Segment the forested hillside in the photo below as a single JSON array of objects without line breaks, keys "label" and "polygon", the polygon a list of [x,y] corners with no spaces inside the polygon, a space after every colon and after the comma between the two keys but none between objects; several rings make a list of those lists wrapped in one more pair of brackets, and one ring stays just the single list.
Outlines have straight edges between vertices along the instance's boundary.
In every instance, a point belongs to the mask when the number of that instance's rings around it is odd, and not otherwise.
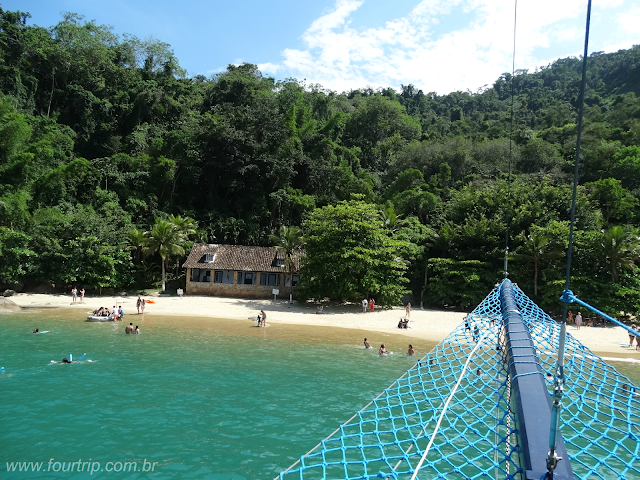
[{"label": "forested hillside", "polygon": [[[577,58],[562,59],[536,72],[518,71],[513,82],[513,144],[510,140],[512,75],[506,74],[476,92],[426,93],[409,84],[398,91],[364,89],[338,93],[294,80],[278,81],[262,75],[254,64],[230,65],[225,72],[209,77],[188,77],[166,43],[116,35],[109,29],[70,13],[54,28],[37,27],[27,13],[0,10],[0,281],[5,287],[22,288],[48,282],[62,289],[74,284],[90,287],[144,287],[160,282],[160,255],[167,258],[170,284],[185,282],[180,264],[193,241],[266,245],[282,226],[305,226],[304,220],[323,207],[345,201],[357,203],[399,246],[413,302],[469,308],[477,303],[501,277],[506,227],[510,225],[510,277],[543,306],[557,311],[564,275],[581,63]],[[611,312],[640,312],[640,282],[634,272],[639,258],[640,133],[640,46],[610,54],[593,53],[589,58],[574,264],[574,292]],[[169,251],[151,247],[146,237],[160,235],[167,222],[180,227]]]}]

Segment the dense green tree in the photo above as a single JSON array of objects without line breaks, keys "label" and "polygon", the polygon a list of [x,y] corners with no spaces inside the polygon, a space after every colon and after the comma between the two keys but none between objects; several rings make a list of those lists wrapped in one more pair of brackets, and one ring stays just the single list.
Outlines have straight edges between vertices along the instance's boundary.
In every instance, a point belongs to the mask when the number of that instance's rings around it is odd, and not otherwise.
[{"label": "dense green tree", "polygon": [[407,282],[403,275],[407,267],[400,257],[404,242],[392,238],[389,231],[384,227],[378,207],[360,200],[351,200],[317,209],[304,221],[305,241],[305,255],[301,272],[300,288],[305,295],[319,299],[328,297],[334,300],[347,300],[356,301],[364,297],[373,296],[379,305],[394,305],[399,303],[401,297],[406,291],[404,286]]},{"label": "dense green tree", "polygon": [[639,203],[637,198],[636,198],[622,186],[619,180],[612,178],[608,178],[585,184],[586,189],[589,191],[589,197],[600,209],[603,216],[603,220],[607,223],[614,221],[631,222],[635,216],[635,211]]},{"label": "dense green tree", "polygon": [[30,248],[31,238],[23,233],[14,231],[6,227],[0,227],[0,285],[12,288],[24,280],[25,276],[35,271],[37,262],[37,254]]}]

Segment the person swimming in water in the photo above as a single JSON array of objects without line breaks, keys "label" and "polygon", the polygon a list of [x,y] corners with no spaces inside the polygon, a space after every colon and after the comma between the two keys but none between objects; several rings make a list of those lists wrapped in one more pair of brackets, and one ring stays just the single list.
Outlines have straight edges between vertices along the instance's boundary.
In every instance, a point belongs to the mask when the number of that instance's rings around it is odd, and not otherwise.
[{"label": "person swimming in water", "polygon": [[39,332],[39,329],[37,328],[35,329],[34,329],[33,333],[36,334],[40,333]]},{"label": "person swimming in water", "polygon": [[367,338],[364,338],[364,343],[365,349],[369,349],[373,348],[371,346],[367,340]]},{"label": "person swimming in water", "polygon": [[410,343],[408,350],[408,355],[414,355],[415,352],[411,344]]},{"label": "person swimming in water", "polygon": [[382,344],[379,350],[379,354],[382,355],[386,355],[387,353],[387,351],[384,344]]},{"label": "person swimming in water", "polygon": [[73,364],[78,362],[75,361],[70,361],[66,358],[63,358],[61,362],[61,364]]}]

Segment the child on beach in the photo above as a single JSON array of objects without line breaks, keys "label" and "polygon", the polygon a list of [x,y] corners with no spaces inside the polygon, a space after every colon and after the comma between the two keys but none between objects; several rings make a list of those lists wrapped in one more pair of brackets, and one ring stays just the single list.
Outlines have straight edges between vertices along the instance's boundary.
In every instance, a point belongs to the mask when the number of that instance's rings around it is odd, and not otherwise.
[{"label": "child on beach", "polygon": [[580,311],[575,318],[575,322],[578,330],[580,330],[580,328],[582,324],[583,318]]}]

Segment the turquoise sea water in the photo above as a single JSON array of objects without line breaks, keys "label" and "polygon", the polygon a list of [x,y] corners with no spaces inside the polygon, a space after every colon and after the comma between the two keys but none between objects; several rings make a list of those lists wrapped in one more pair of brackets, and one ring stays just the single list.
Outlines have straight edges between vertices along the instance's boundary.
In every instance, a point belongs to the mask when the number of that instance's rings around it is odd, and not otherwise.
[{"label": "turquoise sea water", "polygon": [[[271,479],[305,453],[413,365],[415,359],[402,354],[409,340],[403,337],[369,333],[369,340],[377,347],[382,342],[397,353],[381,359],[374,350],[361,349],[363,331],[274,325],[266,329],[251,328],[251,323],[204,319],[129,316],[126,322],[100,324],[84,322],[81,314],[50,310],[0,316],[0,365],[6,368],[0,375],[0,403],[3,407],[0,434],[0,478],[149,479],[182,478],[226,480]],[[43,462],[40,472],[8,472],[7,462]],[[640,386],[639,364],[615,362],[616,368]],[[49,364],[72,353],[77,360],[84,352],[91,361],[72,365]],[[130,321],[141,326],[142,335],[124,335],[124,325]],[[105,472],[124,467],[124,462],[136,462],[137,472]],[[83,472],[63,472],[71,462],[82,462]],[[420,356],[432,345],[413,342]],[[29,333],[36,327],[51,332],[40,336]]]},{"label": "turquoise sea water", "polygon": [[[413,365],[416,359],[401,353],[380,358],[375,350],[361,349],[362,332],[348,330],[326,333],[308,327],[274,326],[264,329],[252,328],[250,322],[131,316],[124,318],[140,325],[142,335],[124,335],[124,323],[88,323],[82,315],[43,310],[35,313],[0,316],[0,365],[6,368],[0,375],[0,402],[2,406],[2,427],[0,431],[0,478],[114,478],[272,479],[342,423]],[[44,462],[40,473],[9,472],[6,462]],[[385,342],[391,350],[405,349],[409,341],[380,335],[371,342]],[[50,364],[72,353],[76,360],[84,353],[93,361],[70,365]],[[116,462],[137,462],[137,473],[105,471],[125,467]],[[71,462],[81,462],[84,472],[65,472]],[[100,462],[100,469],[91,474],[84,462]],[[34,327],[51,332],[43,335],[30,334]],[[153,472],[140,472],[145,465],[149,468],[156,461]]]}]

